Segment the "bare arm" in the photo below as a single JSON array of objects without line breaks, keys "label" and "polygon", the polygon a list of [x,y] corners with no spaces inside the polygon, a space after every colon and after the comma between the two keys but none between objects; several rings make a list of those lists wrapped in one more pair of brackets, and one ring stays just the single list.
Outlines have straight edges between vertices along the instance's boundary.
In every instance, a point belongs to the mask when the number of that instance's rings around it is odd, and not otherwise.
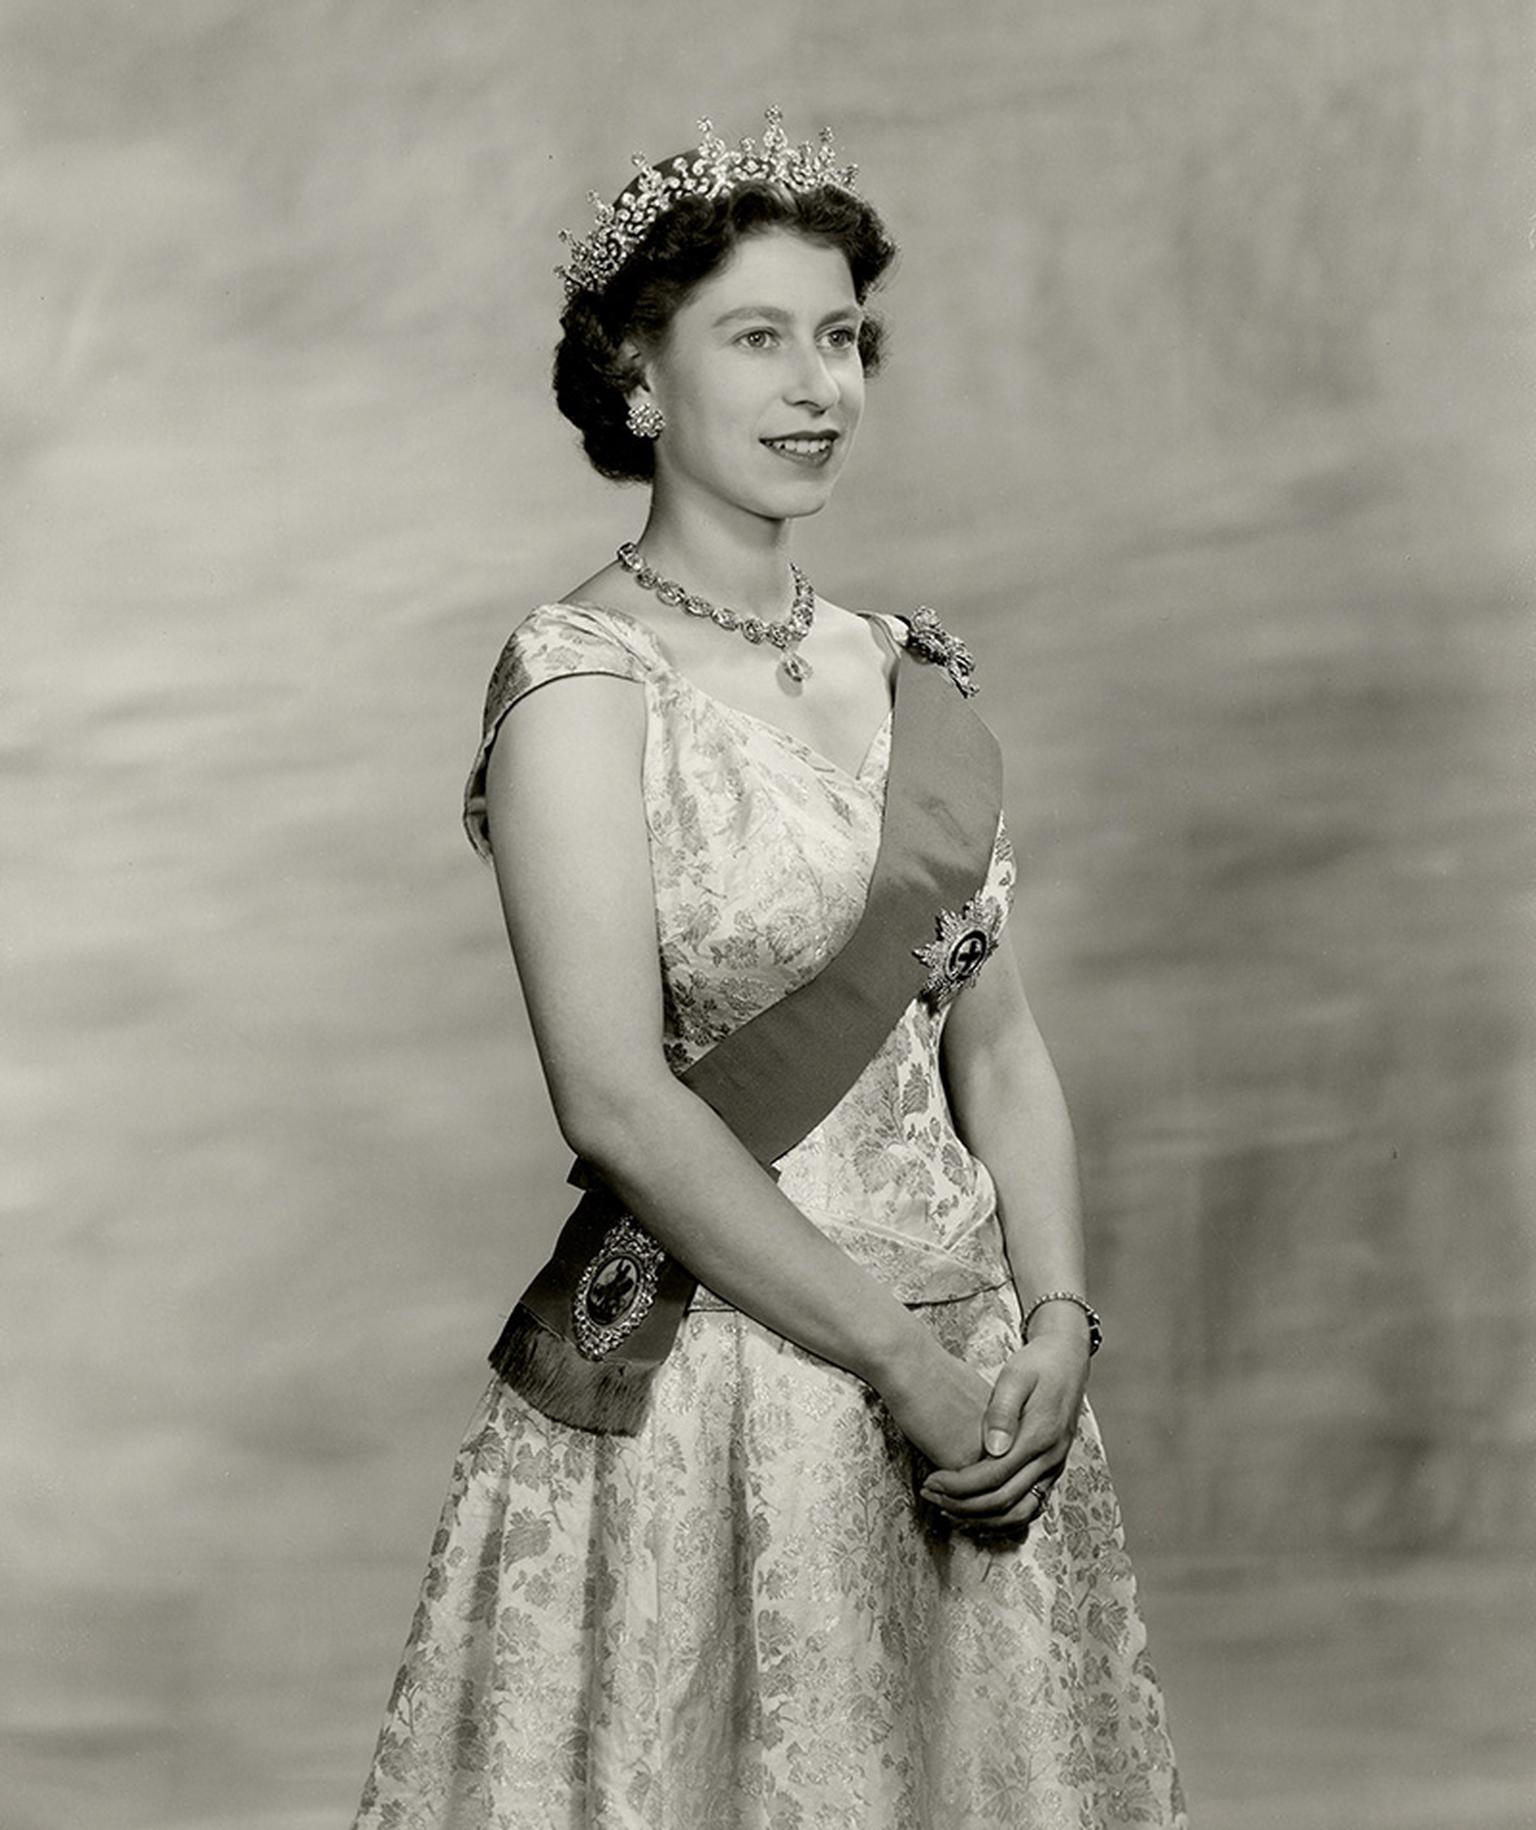
[{"label": "bare arm", "polygon": [[[943,1070],[950,1103],[962,1139],[993,1175],[1015,1288],[1025,1309],[1047,1291],[1066,1289],[1087,1295],[1078,1168],[1073,1133],[1060,1082],[1025,995],[1012,946],[1004,943],[989,962],[974,990],[958,998],[946,1023],[943,1039]],[[1031,1325],[1032,1337],[1052,1333],[1087,1343],[1087,1321],[1075,1306],[1052,1303],[1039,1311]]]},{"label": "bare arm", "polygon": [[576,675],[546,683],[507,713],[492,750],[487,775],[487,816],[507,927],[557,1119],[571,1148],[593,1165],[660,1243],[715,1293],[775,1331],[858,1376],[881,1393],[907,1435],[938,1466],[962,1466],[978,1453],[986,1382],[951,1357],[883,1284],[863,1270],[798,1210],[709,1106],[673,1077],[662,1051],[662,996],[641,772],[645,724],[644,696],[634,682]]},{"label": "bare arm", "polygon": [[[947,1020],[943,1040],[943,1072],[958,1131],[993,1175],[1014,1284],[1026,1311],[1041,1294],[1064,1289],[1086,1295],[1080,1194],[1074,1141],[1061,1087],[1026,999],[1011,947],[1003,946],[989,961],[978,983],[958,999]],[[1088,1374],[1087,1319],[1074,1304],[1050,1303],[1036,1311],[1028,1340],[1000,1372],[986,1413],[986,1457],[960,1472],[936,1474],[923,1489],[926,1496],[959,1522],[978,1529],[1013,1529],[1034,1517],[1043,1502],[1033,1488],[1058,1474],[1070,1450]]]}]

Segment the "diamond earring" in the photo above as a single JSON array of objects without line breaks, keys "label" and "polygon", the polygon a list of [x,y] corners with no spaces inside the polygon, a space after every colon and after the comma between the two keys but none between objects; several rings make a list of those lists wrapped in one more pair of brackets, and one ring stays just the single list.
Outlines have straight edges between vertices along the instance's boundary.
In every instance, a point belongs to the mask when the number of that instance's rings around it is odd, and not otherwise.
[{"label": "diamond earring", "polygon": [[636,394],[629,397],[627,412],[627,424],[630,431],[636,437],[651,439],[658,437],[666,423],[661,411],[654,403],[642,399]]}]

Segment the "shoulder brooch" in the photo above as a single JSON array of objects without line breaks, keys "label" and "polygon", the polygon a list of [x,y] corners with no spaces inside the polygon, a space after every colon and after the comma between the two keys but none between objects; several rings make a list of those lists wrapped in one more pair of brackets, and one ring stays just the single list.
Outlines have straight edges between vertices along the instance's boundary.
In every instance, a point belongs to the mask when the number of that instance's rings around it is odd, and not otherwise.
[{"label": "shoulder brooch", "polygon": [[908,631],[907,648],[920,659],[941,664],[956,687],[965,697],[974,696],[979,689],[973,678],[974,661],[966,644],[946,631],[931,606],[921,605],[906,619]]}]

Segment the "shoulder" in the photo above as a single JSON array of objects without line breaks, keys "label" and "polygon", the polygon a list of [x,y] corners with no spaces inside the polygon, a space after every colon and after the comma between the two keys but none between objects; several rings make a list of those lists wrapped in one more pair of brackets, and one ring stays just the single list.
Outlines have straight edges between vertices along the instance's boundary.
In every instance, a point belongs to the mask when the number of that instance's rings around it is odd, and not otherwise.
[{"label": "shoulder", "polygon": [[480,737],[464,792],[463,824],[473,846],[484,858],[491,858],[487,814],[488,765],[498,731],[511,708],[537,688],[564,677],[605,676],[644,683],[657,665],[653,638],[633,619],[597,607],[560,601],[541,604],[525,615],[506,639],[492,669],[485,698]]},{"label": "shoulder", "polygon": [[870,610],[859,612],[867,622],[889,638],[897,648],[904,648],[908,641],[909,625],[907,617],[900,613]]},{"label": "shoulder", "polygon": [[538,685],[559,677],[595,673],[641,680],[656,663],[655,640],[642,624],[624,614],[585,604],[559,601],[537,605],[511,630],[493,666],[486,696],[486,717],[492,719]]},{"label": "shoulder", "polygon": [[908,609],[890,610],[859,608],[852,613],[888,632],[899,645],[912,647],[916,654],[924,647],[925,641],[945,643],[957,641],[958,637],[950,634],[948,612],[942,616],[928,603],[919,603]]},{"label": "shoulder", "polygon": [[653,660],[658,640],[641,620],[623,611],[572,598],[545,602],[533,607],[511,631],[502,653],[524,662],[559,655],[578,661],[609,659],[626,668],[628,656],[643,666]]}]

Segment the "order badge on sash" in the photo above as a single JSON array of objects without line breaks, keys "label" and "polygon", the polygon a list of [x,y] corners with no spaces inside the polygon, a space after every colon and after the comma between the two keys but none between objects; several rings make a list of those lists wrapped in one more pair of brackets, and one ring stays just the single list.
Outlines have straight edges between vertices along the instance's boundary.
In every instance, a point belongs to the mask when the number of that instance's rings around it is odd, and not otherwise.
[{"label": "order badge on sash", "polygon": [[643,1321],[655,1300],[658,1275],[666,1253],[628,1214],[608,1230],[600,1246],[583,1271],[572,1301],[572,1323],[577,1347],[589,1359],[600,1359],[613,1351]]},{"label": "order badge on sash", "polygon": [[990,897],[979,895],[967,902],[958,912],[945,910],[936,919],[937,939],[911,952],[930,972],[921,994],[936,1008],[942,1007],[973,981],[996,948],[1005,916],[1001,903]]}]

